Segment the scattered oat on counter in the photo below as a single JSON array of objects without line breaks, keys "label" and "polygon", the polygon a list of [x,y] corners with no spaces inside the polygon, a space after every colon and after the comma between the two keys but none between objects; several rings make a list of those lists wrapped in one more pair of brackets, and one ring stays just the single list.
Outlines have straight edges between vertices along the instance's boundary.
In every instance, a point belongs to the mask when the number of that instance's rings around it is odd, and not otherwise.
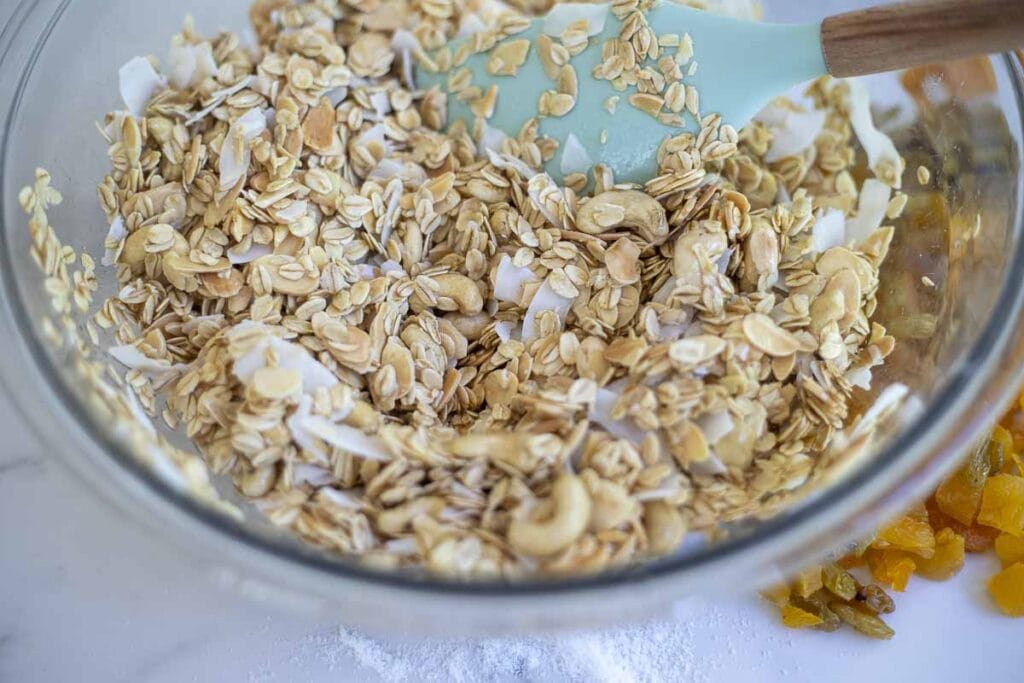
[{"label": "scattered oat on counter", "polygon": [[919,185],[926,185],[930,183],[931,179],[931,171],[926,167],[922,165],[917,168],[916,174]]},{"label": "scattered oat on counter", "polygon": [[[529,125],[512,136],[486,128],[496,96],[459,82],[478,117],[474,131],[446,131],[442,98],[408,88],[411,59],[438,49],[438,69],[460,63],[442,47],[474,5],[410,5],[397,20],[389,7],[339,10],[330,4],[255,2],[250,12],[260,47],[251,52],[230,32],[206,40],[186,24],[163,68],[130,70],[121,83],[127,107],[103,121],[112,168],[97,190],[109,223],[104,262],[117,268],[118,292],[91,317],[95,336],[109,335],[140,415],[157,413],[192,439],[212,473],[227,476],[267,519],[318,546],[385,568],[410,567],[460,577],[592,572],[674,551],[688,533],[715,534],[719,523],[780,508],[869,440],[876,423],[897,408],[906,388],[895,387],[860,417],[850,403],[893,348],[894,338],[870,319],[893,228],[882,223],[903,162],[872,132],[874,178],[856,184],[854,134],[866,124],[851,102],[864,100],[849,83],[821,80],[811,86],[804,105],[778,100],[769,114],[740,133],[705,113],[698,134],[680,133],[658,149],[659,173],[641,187],[616,185],[613,170],[595,165],[592,192],[579,172],[562,187],[537,170],[556,148]],[[474,39],[500,72],[513,71],[524,49],[496,47],[490,39],[521,31],[522,16],[482,12],[479,20],[495,28]],[[562,58],[580,43],[571,30],[548,48],[561,76],[545,105],[552,116],[569,104],[574,80]],[[92,269],[46,281],[53,297],[87,309],[95,278]],[[639,29],[630,40],[631,74],[655,40]],[[623,1],[615,7],[642,28],[644,5]],[[41,181],[24,199],[30,208],[50,189]],[[682,106],[697,115],[700,104],[686,91]],[[684,35],[678,53],[692,57],[693,47]]]}]

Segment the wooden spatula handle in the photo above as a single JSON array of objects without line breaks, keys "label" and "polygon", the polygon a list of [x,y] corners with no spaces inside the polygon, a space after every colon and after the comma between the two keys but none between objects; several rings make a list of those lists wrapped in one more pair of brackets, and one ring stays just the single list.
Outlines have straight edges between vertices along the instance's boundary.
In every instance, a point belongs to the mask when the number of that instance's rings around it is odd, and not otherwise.
[{"label": "wooden spatula handle", "polygon": [[964,57],[1008,51],[1024,45],[1024,0],[917,0],[917,1],[860,10],[827,18],[822,25],[822,44],[826,64],[830,73],[839,77],[855,76],[892,70]]}]

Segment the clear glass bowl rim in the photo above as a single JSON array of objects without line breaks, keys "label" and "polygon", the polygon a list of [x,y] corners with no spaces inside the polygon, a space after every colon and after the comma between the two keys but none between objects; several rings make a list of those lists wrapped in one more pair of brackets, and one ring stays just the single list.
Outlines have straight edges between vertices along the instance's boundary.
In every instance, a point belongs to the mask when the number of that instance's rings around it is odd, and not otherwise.
[{"label": "clear glass bowl rim", "polygon": [[[141,484],[145,491],[131,494],[157,496],[160,510],[173,510],[186,534],[206,529],[237,551],[235,559],[247,565],[262,558],[279,561],[289,568],[403,592],[410,591],[455,597],[522,598],[620,588],[634,582],[694,576],[734,561],[749,568],[755,556],[787,566],[810,553],[821,552],[866,531],[884,515],[894,512],[913,495],[926,492],[1011,398],[1024,372],[1024,366],[1001,373],[998,390],[973,414],[969,428],[947,436],[938,433],[942,419],[966,410],[963,396],[977,397],[980,378],[965,371],[969,368],[995,376],[1000,356],[1007,353],[1013,326],[1021,322],[1024,305],[1024,289],[1012,284],[1024,282],[1024,210],[1021,199],[1024,177],[1019,177],[1012,222],[1017,246],[1010,258],[1002,289],[993,310],[1012,312],[1008,317],[992,315],[978,339],[926,411],[867,463],[843,480],[778,517],[761,522],[756,533],[715,544],[699,554],[664,558],[622,570],[586,577],[524,582],[462,582],[376,571],[334,559],[300,543],[256,536],[168,485],[128,453],[96,424],[65,388],[65,380],[44,353],[11,268],[12,250],[5,231],[0,229],[0,307],[3,311],[2,331],[13,331],[14,342],[35,361],[35,371],[45,379],[45,388],[39,387],[88,437],[91,443],[83,450],[92,462],[82,465],[83,458],[58,451],[62,462],[87,479],[95,479],[82,469],[119,469],[130,476],[117,479],[121,487]],[[62,0],[35,38],[15,85],[0,136],[0,178],[8,177],[8,143],[34,66],[66,9],[75,0]],[[21,33],[42,0],[22,0],[0,33],[0,65],[5,68],[15,42],[27,40]],[[1024,67],[1009,54],[997,57],[1010,74],[1018,113],[1024,118]],[[12,398],[26,391],[10,364],[0,364],[0,384]],[[44,444],[55,437],[31,411],[21,410]],[[0,216],[6,216],[8,195],[0,192]],[[1024,173],[1024,150],[1017,148],[1018,173]],[[814,530],[815,520],[833,521]],[[790,553],[769,550],[771,544]]]}]

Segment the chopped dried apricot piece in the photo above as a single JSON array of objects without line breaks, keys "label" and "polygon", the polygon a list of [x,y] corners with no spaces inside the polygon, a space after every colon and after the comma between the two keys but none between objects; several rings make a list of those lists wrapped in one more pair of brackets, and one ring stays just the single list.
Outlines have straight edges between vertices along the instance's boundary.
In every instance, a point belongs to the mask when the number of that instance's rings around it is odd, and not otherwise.
[{"label": "chopped dried apricot piece", "polygon": [[812,627],[822,624],[823,620],[818,616],[793,605],[788,604],[781,607],[780,611],[782,622],[786,627],[795,629]]},{"label": "chopped dried apricot piece", "polygon": [[973,487],[964,476],[957,472],[943,482],[935,492],[935,499],[940,509],[945,513],[965,525],[972,525],[980,505],[983,486]]},{"label": "chopped dried apricot piece", "polygon": [[879,532],[873,544],[875,548],[885,549],[890,548],[911,552],[925,558],[931,558],[935,551],[935,538],[933,529],[926,520],[915,517],[905,516],[888,525]]},{"label": "chopped dried apricot piece", "polygon": [[790,593],[789,587],[785,584],[777,584],[761,590],[761,596],[778,607],[782,607],[788,604]]},{"label": "chopped dried apricot piece", "polygon": [[1024,478],[1006,474],[999,474],[989,478],[985,485],[977,520],[981,524],[986,525],[1015,536],[1024,535]]},{"label": "chopped dried apricot piece", "polygon": [[868,566],[874,579],[879,582],[890,587],[899,592],[904,591],[911,576],[916,568],[916,561],[908,553],[890,549],[885,550],[873,549],[866,554]]},{"label": "chopped dried apricot piece", "polygon": [[989,550],[999,532],[995,529],[975,523],[969,526],[963,524],[943,512],[938,507],[936,500],[932,497],[928,499],[927,504],[930,524],[935,529],[950,528],[965,538],[965,550],[970,553],[981,553]]},{"label": "chopped dried apricot piece", "polygon": [[1004,568],[1018,562],[1024,562],[1024,537],[1015,537],[1011,535],[1003,533],[996,538],[994,545],[995,553],[1000,560]]},{"label": "chopped dried apricot piece", "polygon": [[1024,563],[1019,562],[1012,565],[990,578],[987,585],[990,594],[1001,610],[1010,617],[1024,617]]},{"label": "chopped dried apricot piece", "polygon": [[823,587],[822,573],[820,565],[815,565],[800,572],[793,580],[792,589],[795,594],[803,598],[808,597]]},{"label": "chopped dried apricot piece", "polygon": [[963,567],[965,556],[965,539],[947,527],[939,531],[936,535],[936,547],[933,558],[915,560],[917,573],[931,580],[945,580],[953,576]]}]

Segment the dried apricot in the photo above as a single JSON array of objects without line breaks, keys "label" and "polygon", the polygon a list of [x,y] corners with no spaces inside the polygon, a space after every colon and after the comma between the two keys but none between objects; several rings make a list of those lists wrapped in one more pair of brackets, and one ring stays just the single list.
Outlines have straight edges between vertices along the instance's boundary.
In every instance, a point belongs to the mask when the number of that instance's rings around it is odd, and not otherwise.
[{"label": "dried apricot", "polygon": [[854,599],[858,591],[858,583],[854,577],[843,568],[836,564],[824,565],[822,572],[824,587],[835,596],[848,601]]},{"label": "dried apricot", "polygon": [[795,576],[792,585],[792,591],[804,599],[808,597],[823,587],[822,573],[820,565],[815,565],[803,570]]},{"label": "dried apricot", "polygon": [[935,538],[933,529],[926,520],[915,517],[905,516],[886,526],[877,534],[873,547],[883,549],[891,548],[910,552],[925,558],[931,558],[935,551]]},{"label": "dried apricot", "polygon": [[890,549],[883,550],[879,549],[872,549],[866,554],[867,562],[873,578],[880,583],[889,586],[899,592],[904,591],[911,576],[916,568],[916,560],[908,553]]},{"label": "dried apricot", "polygon": [[930,525],[935,529],[950,528],[963,537],[965,541],[965,550],[970,553],[981,553],[989,550],[999,532],[995,529],[975,523],[969,526],[961,523],[938,508],[936,500],[932,496],[926,503],[928,509]]},{"label": "dried apricot", "polygon": [[786,627],[797,629],[798,628],[806,628],[816,626],[823,623],[822,618],[812,613],[790,604],[781,607],[780,611],[782,622]]},{"label": "dried apricot", "polygon": [[1024,562],[1024,538],[1018,537],[1003,533],[996,538],[994,545],[995,553],[1000,560],[1004,568],[1018,562]]},{"label": "dried apricot", "polygon": [[945,513],[965,525],[971,525],[975,518],[981,499],[983,484],[976,487],[969,483],[968,478],[958,472],[941,483],[935,493],[935,499],[940,509]]},{"label": "dried apricot", "polygon": [[790,593],[789,587],[785,584],[777,584],[764,589],[760,592],[761,596],[778,607],[782,607],[788,604]]},{"label": "dried apricot", "polygon": [[1012,565],[990,578],[987,585],[990,594],[1001,610],[1010,617],[1024,617],[1024,563],[1019,562]]},{"label": "dried apricot", "polygon": [[945,580],[953,576],[963,567],[965,556],[965,539],[947,527],[939,531],[936,535],[936,549],[933,558],[915,560],[917,573],[931,580]]},{"label": "dried apricot", "polygon": [[977,518],[977,522],[1016,536],[1024,535],[1024,478],[1006,474],[999,474],[989,478],[984,487],[981,504]]}]

